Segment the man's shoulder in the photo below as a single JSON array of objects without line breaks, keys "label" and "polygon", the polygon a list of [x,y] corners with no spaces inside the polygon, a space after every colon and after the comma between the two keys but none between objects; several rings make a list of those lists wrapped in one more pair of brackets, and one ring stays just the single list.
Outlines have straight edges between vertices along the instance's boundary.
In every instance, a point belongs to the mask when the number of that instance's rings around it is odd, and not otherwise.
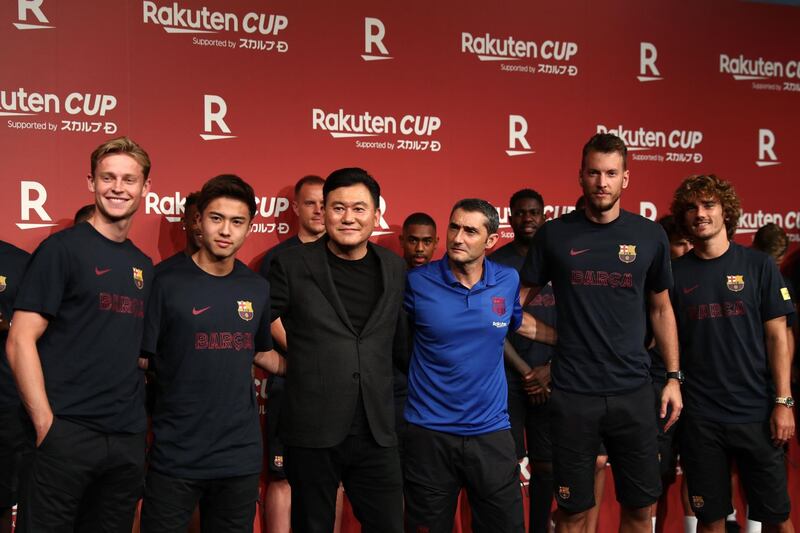
[{"label": "man's shoulder", "polygon": [[0,240],[0,255],[3,255],[14,260],[27,259],[30,255],[28,252],[10,243]]},{"label": "man's shoulder", "polygon": [[372,250],[378,255],[379,259],[383,262],[385,261],[390,267],[396,270],[405,270],[405,263],[402,258],[387,248],[377,244],[371,243],[369,245]]}]

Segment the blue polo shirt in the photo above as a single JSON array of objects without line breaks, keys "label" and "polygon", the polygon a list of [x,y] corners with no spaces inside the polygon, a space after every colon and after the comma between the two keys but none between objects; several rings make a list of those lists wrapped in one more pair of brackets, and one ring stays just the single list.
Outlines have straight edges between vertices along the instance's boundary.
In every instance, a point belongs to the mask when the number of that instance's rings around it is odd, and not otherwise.
[{"label": "blue polo shirt", "polygon": [[514,331],[521,326],[522,312],[519,300],[520,281],[517,270],[485,259],[483,278],[469,290],[454,277],[446,258],[409,271],[405,290],[404,307],[414,328],[414,342],[408,378],[408,398],[404,415],[408,422],[433,430],[464,436],[479,435],[510,428],[507,406],[507,388],[503,360],[503,344],[508,330]]}]

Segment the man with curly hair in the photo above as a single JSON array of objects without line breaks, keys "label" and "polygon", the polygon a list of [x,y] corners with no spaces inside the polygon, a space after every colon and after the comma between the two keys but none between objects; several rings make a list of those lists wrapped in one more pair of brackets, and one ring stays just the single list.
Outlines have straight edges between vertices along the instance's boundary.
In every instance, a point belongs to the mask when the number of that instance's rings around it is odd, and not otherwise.
[{"label": "man with curly hair", "polygon": [[787,347],[786,317],[794,312],[789,293],[773,260],[765,254],[731,242],[739,218],[740,203],[731,184],[713,175],[688,177],[676,190],[672,204],[672,211],[683,230],[693,241],[694,249],[673,263],[675,284],[671,295],[678,323],[681,363],[686,372],[684,421],[681,430],[681,455],[687,478],[690,503],[698,518],[698,532],[724,531],[724,519],[731,511],[730,458],[736,461],[749,503],[750,518],[762,522],[764,531],[793,532],[782,447],[794,434],[793,400],[790,394],[790,354]]}]

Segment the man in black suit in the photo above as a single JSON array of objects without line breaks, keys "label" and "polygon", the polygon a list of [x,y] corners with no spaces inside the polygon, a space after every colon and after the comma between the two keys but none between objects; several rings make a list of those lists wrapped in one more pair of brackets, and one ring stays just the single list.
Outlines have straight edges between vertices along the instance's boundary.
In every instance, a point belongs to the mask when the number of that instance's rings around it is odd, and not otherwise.
[{"label": "man in black suit", "polygon": [[326,235],[317,241],[285,250],[274,259],[270,272],[273,319],[281,318],[287,333],[288,359],[286,394],[278,431],[286,447],[285,471],[292,490],[291,522],[294,533],[333,531],[337,487],[341,480],[364,532],[393,533],[402,531],[402,478],[394,426],[392,368],[394,354],[405,359],[406,350],[399,344],[404,335],[397,332],[405,275],[404,261],[391,252],[367,241],[379,219],[380,185],[365,171],[356,167],[336,170],[327,179],[323,188]]}]

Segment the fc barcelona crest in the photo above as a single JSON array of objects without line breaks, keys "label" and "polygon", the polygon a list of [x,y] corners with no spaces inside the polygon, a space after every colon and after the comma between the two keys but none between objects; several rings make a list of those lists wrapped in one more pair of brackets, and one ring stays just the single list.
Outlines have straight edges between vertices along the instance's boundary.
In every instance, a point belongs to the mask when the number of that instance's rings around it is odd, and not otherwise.
[{"label": "fc barcelona crest", "polygon": [[737,292],[743,290],[744,286],[744,275],[727,275],[727,288],[732,291]]},{"label": "fc barcelona crest", "polygon": [[691,497],[692,501],[692,506],[696,509],[700,509],[704,507],[704,498],[701,496],[693,496]]},{"label": "fc barcelona crest", "polygon": [[501,317],[505,315],[506,311],[505,298],[503,297],[492,297],[492,309],[494,313]]},{"label": "fc barcelona crest", "polygon": [[7,280],[6,276],[0,276],[0,292],[4,292],[6,290],[7,286]]},{"label": "fc barcelona crest", "polygon": [[620,260],[624,263],[631,263],[635,261],[636,257],[636,245],[625,244],[627,245],[619,245],[619,251],[618,256]]},{"label": "fc barcelona crest", "polygon": [[558,493],[559,497],[563,500],[566,500],[570,498],[570,487],[566,486],[559,486]]},{"label": "fc barcelona crest", "polygon": [[252,304],[252,302],[248,301],[237,301],[238,307],[238,313],[241,318],[246,321],[251,321],[254,315]]},{"label": "fc barcelona crest", "polygon": [[138,289],[142,289],[144,285],[143,274],[142,270],[137,268],[133,267],[133,278],[135,285]]}]

